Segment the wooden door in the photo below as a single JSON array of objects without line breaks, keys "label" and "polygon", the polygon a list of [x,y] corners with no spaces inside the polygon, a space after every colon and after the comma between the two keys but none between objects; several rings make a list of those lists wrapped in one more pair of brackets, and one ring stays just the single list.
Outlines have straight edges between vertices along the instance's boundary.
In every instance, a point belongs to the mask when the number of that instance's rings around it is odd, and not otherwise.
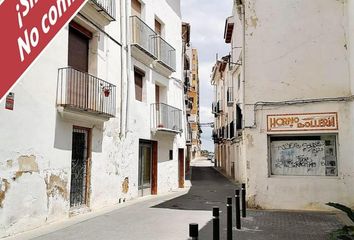
[{"label": "wooden door", "polygon": [[131,3],[131,7],[132,7],[131,11],[131,15],[134,16],[139,16],[137,17],[141,18],[141,11],[142,7],[140,2],[137,0],[132,0]]},{"label": "wooden door", "polygon": [[158,143],[157,141],[153,141],[152,144],[152,175],[151,190],[151,194],[155,195],[157,194],[157,190],[158,184],[157,186],[158,178]]},{"label": "wooden door", "polygon": [[184,188],[184,150],[185,149],[181,148],[179,149],[178,150],[178,176],[179,188]]},{"label": "wooden door", "polygon": [[68,70],[67,75],[67,104],[77,107],[86,109],[88,106],[88,75],[87,76],[88,71],[89,45],[90,37],[89,32],[73,21],[69,26],[68,62],[68,66],[73,68]]}]

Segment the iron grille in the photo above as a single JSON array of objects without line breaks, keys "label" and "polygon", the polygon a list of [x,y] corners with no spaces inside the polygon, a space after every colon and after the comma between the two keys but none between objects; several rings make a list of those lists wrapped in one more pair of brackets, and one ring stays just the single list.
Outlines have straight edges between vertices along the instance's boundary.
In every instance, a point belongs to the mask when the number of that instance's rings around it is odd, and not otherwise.
[{"label": "iron grille", "polygon": [[99,11],[103,13],[110,21],[114,21],[116,18],[116,11],[115,0],[90,0],[94,3],[99,7]]}]

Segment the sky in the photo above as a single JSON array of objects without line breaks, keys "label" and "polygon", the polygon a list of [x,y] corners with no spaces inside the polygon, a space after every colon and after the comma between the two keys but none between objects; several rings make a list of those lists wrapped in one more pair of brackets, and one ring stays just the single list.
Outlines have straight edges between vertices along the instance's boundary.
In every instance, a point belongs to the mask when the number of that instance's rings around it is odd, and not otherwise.
[{"label": "sky", "polygon": [[[230,46],[224,42],[223,36],[225,23],[226,18],[232,14],[232,6],[233,0],[181,0],[182,14],[182,21],[190,23],[191,27],[191,47],[198,49],[199,67],[200,95],[200,122],[202,123],[213,122],[213,116],[211,113],[211,105],[214,98],[213,91],[213,87],[210,83],[210,77],[212,68],[216,60],[216,54],[218,53],[219,57],[227,54],[230,50]],[[211,138],[212,130],[210,127],[202,127],[203,132],[201,137],[202,143],[202,149],[214,152],[214,144]]]}]

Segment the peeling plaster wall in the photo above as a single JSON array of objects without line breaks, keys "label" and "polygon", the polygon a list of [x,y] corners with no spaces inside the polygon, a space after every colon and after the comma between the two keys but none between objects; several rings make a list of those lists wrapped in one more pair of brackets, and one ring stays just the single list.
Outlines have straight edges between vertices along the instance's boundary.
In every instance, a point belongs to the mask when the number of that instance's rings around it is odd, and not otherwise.
[{"label": "peeling plaster wall", "polygon": [[[138,197],[138,153],[139,139],[150,139],[159,141],[158,186],[158,193],[166,192],[178,187],[178,148],[185,148],[185,134],[154,135],[151,131],[150,116],[150,104],[155,101],[155,82],[166,87],[165,99],[168,104],[183,110],[183,86],[176,81],[162,76],[150,68],[132,59],[133,63],[145,70],[147,83],[144,96],[147,100],[143,103],[136,102],[134,92],[134,78],[129,82],[124,78],[124,94],[126,94],[126,84],[129,84],[128,115],[128,123],[126,131],[120,133],[120,120],[127,116],[120,116],[120,97],[126,98],[120,95],[121,63],[119,46],[98,32],[94,32],[94,39],[100,39],[97,48],[91,43],[90,50],[90,72],[99,77],[117,86],[117,117],[105,122],[99,122],[86,119],[70,119],[61,117],[56,108],[56,97],[58,68],[66,67],[68,63],[68,27],[64,27],[31,68],[13,89],[15,96],[15,106],[13,111],[4,110],[4,101],[0,105],[0,186],[0,238],[6,236],[36,228],[47,223],[64,219],[70,216],[70,197],[72,134],[73,126],[79,126],[91,129],[92,139],[92,155],[90,161],[90,178],[88,206],[89,210],[93,210]],[[170,7],[172,1],[179,5],[179,0],[171,1],[145,1],[147,22],[152,26],[155,14],[165,23],[164,37],[176,50],[176,72],[171,75],[178,80],[182,78],[181,57],[181,20],[178,12]],[[118,15],[116,20],[104,28],[116,39],[120,39],[119,24],[125,18]],[[173,149],[173,160],[166,159],[166,149]],[[127,70],[133,76],[133,68]],[[120,13],[118,3],[116,13]],[[186,116],[182,116],[183,122]]]},{"label": "peeling plaster wall", "polygon": [[[100,125],[89,121],[70,120],[62,118],[58,113],[56,107],[57,76],[59,68],[66,67],[68,63],[68,27],[64,27],[45,50],[31,68],[12,90],[15,94],[14,111],[5,110],[4,101],[0,104],[0,175],[0,238],[32,229],[50,222],[61,220],[69,217],[70,202],[72,130],[74,125],[91,128],[93,133],[92,140],[92,177],[91,182],[96,181],[90,188],[91,196],[89,202],[94,206],[102,206],[116,204],[124,194],[120,191],[125,175],[132,176],[129,165],[119,153],[126,146],[116,137],[119,130],[119,122],[117,118]],[[119,47],[102,35],[100,40],[105,41],[104,48],[95,51],[90,48],[90,56],[95,56],[96,60],[89,63],[94,65],[91,70],[99,77],[116,85],[119,94],[120,67],[113,67],[120,65],[120,54]],[[119,21],[111,23],[108,31],[119,39]],[[117,165],[118,161],[119,176],[111,177],[110,172],[111,167]],[[97,32],[93,35],[97,37]]]},{"label": "peeling plaster wall", "polygon": [[[56,140],[65,140],[55,135],[57,115],[55,107],[57,71],[59,67],[67,66],[67,50],[59,51],[67,41],[67,28],[64,28],[52,42],[39,59],[13,89],[15,96],[15,106],[13,111],[4,110],[4,101],[0,105],[0,160],[0,190],[1,203],[0,212],[0,237],[6,236],[40,226],[46,222],[57,220],[67,213],[68,206],[65,192],[69,190],[69,186],[58,185],[53,178],[60,177],[65,182],[69,181],[70,163],[71,153],[58,147]],[[46,184],[52,175],[50,187]]]},{"label": "peeling plaster wall", "polygon": [[[243,158],[245,159],[249,206],[257,208],[322,210],[327,209],[324,203],[331,201],[344,203],[350,206],[354,206],[354,193],[352,187],[354,181],[352,155],[353,131],[351,127],[353,120],[353,103],[326,102],[314,104],[305,104],[290,106],[264,107],[256,111],[256,128],[246,128],[243,133]],[[345,1],[322,0],[310,1],[305,0],[275,1],[247,0],[246,5],[246,107],[246,126],[252,126],[254,119],[253,104],[259,101],[278,101],[317,98],[349,96],[353,92],[350,88],[353,76],[352,71],[349,66],[353,65],[350,43],[353,37],[348,28],[352,28],[352,23],[347,22],[354,17],[353,0]],[[267,136],[266,119],[266,114],[307,113],[338,112],[339,125],[338,138],[338,177],[269,176],[268,140]],[[303,135],[305,133],[291,133]]]}]

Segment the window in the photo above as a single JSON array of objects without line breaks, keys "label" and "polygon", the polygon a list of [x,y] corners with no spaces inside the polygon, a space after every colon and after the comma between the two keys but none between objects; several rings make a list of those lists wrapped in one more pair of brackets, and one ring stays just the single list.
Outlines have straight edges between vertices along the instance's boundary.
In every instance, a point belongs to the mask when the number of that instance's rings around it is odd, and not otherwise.
[{"label": "window", "polygon": [[169,160],[173,160],[173,150],[169,150]]},{"label": "window", "polygon": [[142,72],[136,69],[134,70],[135,88],[135,96],[136,100],[141,101],[142,103],[143,99],[143,78],[145,74]]},{"label": "window", "polygon": [[236,129],[238,130],[242,129],[242,111],[239,105],[237,103],[236,108]]},{"label": "window", "polygon": [[240,89],[241,77],[240,76],[242,75],[238,74],[238,91]]},{"label": "window", "polygon": [[323,134],[321,135],[279,136],[270,136],[270,145],[269,149],[270,153],[271,169],[271,175],[312,176],[337,176],[337,166],[336,135]]},{"label": "window", "polygon": [[140,2],[137,0],[132,0],[131,3],[131,7],[132,7],[131,11],[131,15],[134,16],[139,16],[137,17],[141,18],[141,11],[142,7]]},{"label": "window", "polygon": [[162,25],[156,18],[155,21],[155,32],[159,35],[161,36],[162,34]]}]

